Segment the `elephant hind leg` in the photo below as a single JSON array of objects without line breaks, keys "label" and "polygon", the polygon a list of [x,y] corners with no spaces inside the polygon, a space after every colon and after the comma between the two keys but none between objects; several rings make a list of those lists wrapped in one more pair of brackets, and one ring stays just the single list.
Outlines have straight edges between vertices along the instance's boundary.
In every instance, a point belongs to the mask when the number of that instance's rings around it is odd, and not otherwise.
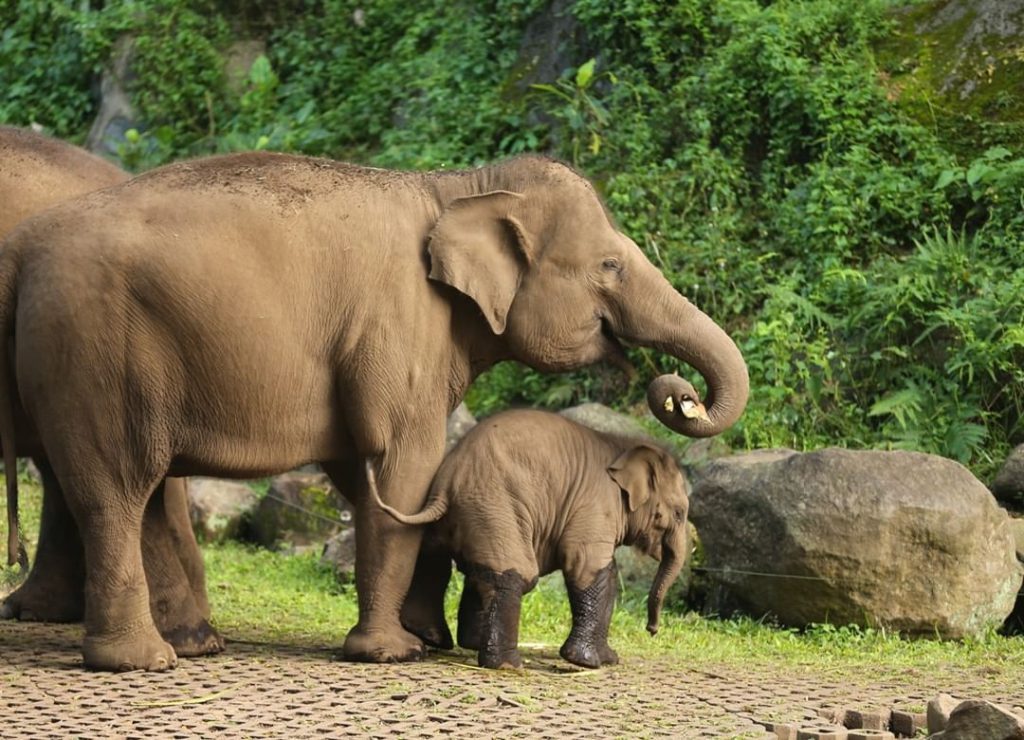
[{"label": "elephant hind leg", "polygon": [[467,577],[464,582],[463,589],[459,604],[457,630],[458,645],[463,648],[476,651],[480,650],[485,617],[482,598],[475,579]]},{"label": "elephant hind leg", "polygon": [[[197,603],[194,591],[195,583],[190,580],[180,557],[181,544],[170,521],[171,507],[182,503],[168,501],[169,496],[184,496],[184,486],[175,487],[176,479],[170,479],[158,487],[147,504],[142,526],[142,554],[149,593],[150,610],[155,624],[162,637],[173,646],[179,657],[191,657],[222,652],[224,641],[207,620],[209,614],[203,587],[203,603]],[[203,576],[201,559],[199,575]]]},{"label": "elephant hind leg", "polygon": [[401,611],[401,623],[408,631],[422,639],[428,646],[448,650],[454,645],[444,612],[444,598],[451,576],[452,562],[450,553],[435,542],[429,532],[425,535],[416,564],[411,585]]},{"label": "elephant hind leg", "polygon": [[28,577],[23,584],[0,604],[0,619],[19,619],[25,621],[58,622],[77,622],[83,619],[85,571],[82,545],[74,519],[65,502],[64,494],[48,461],[37,457],[35,461],[42,477],[43,497],[40,531],[35,558]]},{"label": "elephant hind leg", "polygon": [[[514,570],[498,572],[485,567],[468,564],[465,569],[467,585],[479,596],[480,627],[477,636],[479,640],[478,661],[480,666],[488,668],[518,668],[522,666],[522,659],[518,649],[518,638],[522,596],[536,585],[536,576],[528,580]],[[471,640],[474,635],[466,635]],[[470,609],[474,606],[470,601]]]}]

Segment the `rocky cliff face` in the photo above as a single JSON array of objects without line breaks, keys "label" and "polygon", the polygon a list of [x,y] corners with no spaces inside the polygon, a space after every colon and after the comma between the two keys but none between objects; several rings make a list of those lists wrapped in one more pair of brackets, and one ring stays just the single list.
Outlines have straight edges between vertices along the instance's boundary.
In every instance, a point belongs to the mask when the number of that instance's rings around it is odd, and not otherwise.
[{"label": "rocky cliff face", "polygon": [[934,0],[907,6],[895,14],[896,24],[891,35],[878,44],[878,56],[891,97],[897,100],[921,122],[934,129],[938,136],[951,142],[960,153],[975,154],[994,144],[1019,139],[1024,132],[1024,97],[1020,94],[1024,81],[1024,0]]}]

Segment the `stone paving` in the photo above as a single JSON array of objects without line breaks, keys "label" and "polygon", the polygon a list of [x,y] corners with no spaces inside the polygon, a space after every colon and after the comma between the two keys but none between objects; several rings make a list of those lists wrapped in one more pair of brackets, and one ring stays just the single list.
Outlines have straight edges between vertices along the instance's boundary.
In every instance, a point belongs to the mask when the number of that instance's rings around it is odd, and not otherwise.
[{"label": "stone paving", "polygon": [[910,671],[895,675],[883,669],[839,678],[784,670],[760,663],[694,669],[665,659],[626,656],[621,665],[596,671],[579,670],[559,660],[556,648],[524,645],[525,670],[492,672],[477,668],[473,655],[462,651],[435,653],[421,664],[369,665],[338,662],[331,649],[230,642],[221,656],[180,661],[177,669],[164,673],[103,674],[83,670],[79,649],[81,626],[0,622],[0,717],[4,717],[5,737],[44,738],[75,736],[141,738],[387,737],[676,738],[796,738],[798,728],[820,732],[800,737],[828,737],[825,717],[849,724],[852,716],[889,718],[891,708],[919,711],[940,691],[962,698],[983,698],[1013,706],[1024,706],[1024,690],[1017,667],[970,669],[953,666],[929,676]]}]

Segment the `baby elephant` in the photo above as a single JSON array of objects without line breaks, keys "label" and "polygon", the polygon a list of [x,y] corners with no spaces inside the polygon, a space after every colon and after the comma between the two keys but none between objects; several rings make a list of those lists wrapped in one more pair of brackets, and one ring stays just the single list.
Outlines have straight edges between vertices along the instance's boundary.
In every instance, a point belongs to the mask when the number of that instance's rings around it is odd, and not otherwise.
[{"label": "baby elephant", "polygon": [[[606,640],[618,587],[613,553],[618,544],[630,544],[661,562],[648,598],[648,630],[655,635],[663,597],[680,572],[686,558],[688,500],[683,476],[671,454],[638,440],[597,432],[555,414],[531,410],[502,412],[478,423],[444,460],[435,476],[426,507],[417,514],[405,515],[384,504],[377,495],[373,466],[366,463],[370,488],[379,505],[396,520],[409,524],[437,523],[432,534],[453,555],[466,580],[458,614],[458,645],[478,651],[478,663],[486,668],[519,667],[522,661],[517,648],[521,598],[536,585],[538,577],[560,569],[564,572],[572,613],[572,631],[559,652],[566,660],[589,668],[619,661]],[[698,416],[704,409],[695,393],[684,412]]]}]

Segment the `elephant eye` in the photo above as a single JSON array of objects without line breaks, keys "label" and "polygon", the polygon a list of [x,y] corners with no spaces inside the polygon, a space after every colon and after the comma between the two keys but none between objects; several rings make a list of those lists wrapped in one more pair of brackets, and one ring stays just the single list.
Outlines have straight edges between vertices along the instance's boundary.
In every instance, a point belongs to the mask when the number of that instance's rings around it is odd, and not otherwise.
[{"label": "elephant eye", "polygon": [[621,264],[618,259],[614,258],[605,258],[602,263],[602,268],[609,271],[620,272],[622,268],[621,269]]}]

